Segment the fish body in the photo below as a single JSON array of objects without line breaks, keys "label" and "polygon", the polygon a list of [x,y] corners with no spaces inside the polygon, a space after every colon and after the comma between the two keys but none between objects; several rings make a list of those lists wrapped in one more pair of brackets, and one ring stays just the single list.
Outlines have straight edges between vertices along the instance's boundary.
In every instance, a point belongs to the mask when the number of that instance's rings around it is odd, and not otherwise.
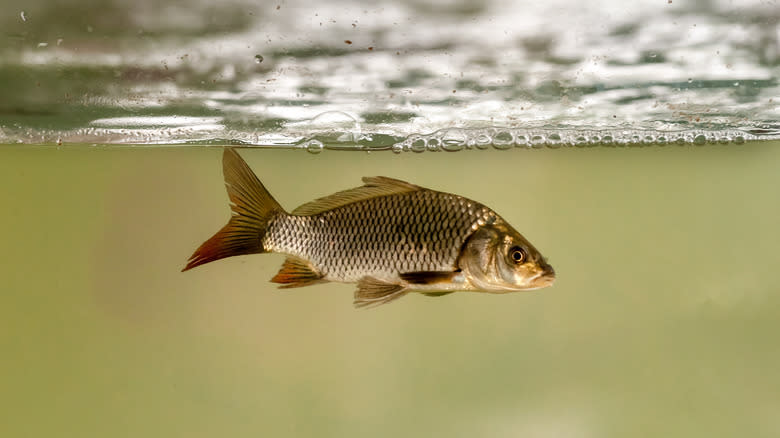
[{"label": "fish body", "polygon": [[[270,223],[262,246],[268,250],[289,254],[308,260],[328,281],[357,282],[366,274],[385,281],[398,282],[402,272],[441,272],[451,270],[456,263],[461,248],[468,235],[481,224],[497,222],[497,216],[488,208],[458,196],[424,189],[410,191],[369,198],[311,215],[278,215]],[[366,178],[368,184],[393,186],[396,182],[388,179]]]},{"label": "fish body", "polygon": [[236,152],[228,148],[224,152],[223,167],[233,215],[229,223],[196,250],[184,270],[215,260],[235,255],[269,252],[288,254],[280,272],[271,280],[285,287],[296,287],[331,281],[359,284],[355,296],[355,305],[361,307],[386,303],[413,291],[435,296],[457,291],[479,291],[497,293],[536,289],[551,285],[555,277],[554,270],[531,244],[491,209],[479,203],[457,195],[432,190],[387,177],[363,177],[364,186],[339,192],[303,205],[288,213],[275,201]]}]

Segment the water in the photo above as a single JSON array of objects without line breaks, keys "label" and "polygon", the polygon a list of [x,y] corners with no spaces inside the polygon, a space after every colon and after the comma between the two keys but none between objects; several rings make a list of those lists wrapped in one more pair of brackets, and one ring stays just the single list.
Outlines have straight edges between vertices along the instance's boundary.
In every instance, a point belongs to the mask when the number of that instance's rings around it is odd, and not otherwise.
[{"label": "water", "polygon": [[[91,8],[92,0],[82,0],[85,10],[65,22],[44,0],[32,0],[1,20],[6,35],[0,47],[2,57],[0,143],[199,144],[233,144],[303,148],[313,139],[332,149],[411,150],[415,137],[454,133],[466,148],[492,129],[532,130],[542,136],[560,135],[560,142],[539,141],[544,145],[577,145],[580,131],[594,132],[585,142],[599,145],[606,136],[625,143],[652,142],[663,133],[690,143],[697,134],[711,135],[718,142],[779,138],[780,124],[778,69],[780,65],[779,9],[773,1],[638,1],[629,6],[614,0],[583,3],[565,1],[533,2],[502,0],[480,3],[457,0],[385,2],[330,1],[317,3],[288,1],[271,4],[234,0],[215,6],[213,2],[110,2],[110,8]],[[500,147],[507,142],[499,139],[487,143]]]},{"label": "water", "polygon": [[185,273],[179,272],[196,246],[226,222],[229,212],[221,178],[220,150],[197,148],[98,149],[86,145],[58,150],[7,145],[0,161],[0,200],[5,209],[0,225],[6,231],[2,261],[2,394],[5,436],[90,436],[189,435],[391,436],[441,433],[454,436],[494,435],[626,436],[640,427],[649,436],[775,436],[778,430],[780,352],[774,335],[780,327],[777,264],[777,229],[780,144],[767,142],[736,147],[459,152],[452,154],[308,154],[301,151],[243,150],[242,154],[285,208],[358,184],[361,175],[385,174],[469,196],[492,206],[548,255],[559,275],[553,289],[506,295],[457,294],[436,298],[413,295],[375,310],[357,311],[351,307],[353,285],[329,284],[279,292],[268,282],[283,261],[282,255],[258,255],[223,260]]},{"label": "water", "polygon": [[[0,229],[5,230],[0,247],[0,436],[333,436],[772,437],[780,435],[780,354],[775,335],[780,328],[780,279],[776,276],[780,178],[777,5],[772,2],[589,2],[587,7],[567,2],[322,2],[314,7],[294,2],[81,2],[78,8],[60,10],[41,0],[28,0],[0,18]],[[414,295],[367,312],[351,308],[353,285],[327,284],[281,292],[268,282],[285,258],[276,254],[229,258],[181,274],[190,253],[228,220],[229,212],[221,174],[221,145],[233,144],[285,208],[359,184],[363,175],[385,175],[464,195],[489,205],[535,243],[555,267],[559,278],[549,290],[503,295],[460,293],[437,298]]]}]

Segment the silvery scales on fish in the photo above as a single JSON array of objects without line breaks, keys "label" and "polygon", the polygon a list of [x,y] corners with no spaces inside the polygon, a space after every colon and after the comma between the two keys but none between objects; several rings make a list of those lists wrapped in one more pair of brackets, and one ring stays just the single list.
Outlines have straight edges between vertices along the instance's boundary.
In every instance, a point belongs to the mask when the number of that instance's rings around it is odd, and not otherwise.
[{"label": "silvery scales on fish", "polygon": [[309,202],[287,213],[270,194],[235,150],[226,147],[223,157],[223,172],[232,211],[230,222],[196,250],[183,270],[231,256],[271,252],[288,254],[281,269],[271,280],[286,289],[333,281],[358,284],[353,300],[356,307],[374,306],[390,302],[412,292],[438,296],[460,291],[503,293],[543,288],[551,285],[555,278],[554,270],[535,247],[491,209],[479,203],[457,195],[431,190],[403,181],[386,177],[363,177],[363,186],[343,191]]}]

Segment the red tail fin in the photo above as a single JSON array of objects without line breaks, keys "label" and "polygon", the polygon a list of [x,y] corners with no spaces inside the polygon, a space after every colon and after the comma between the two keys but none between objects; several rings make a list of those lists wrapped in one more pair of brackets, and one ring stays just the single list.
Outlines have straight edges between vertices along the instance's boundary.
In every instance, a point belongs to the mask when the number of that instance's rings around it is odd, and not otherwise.
[{"label": "red tail fin", "polygon": [[184,271],[209,262],[232,256],[265,252],[262,243],[269,220],[277,214],[284,213],[283,209],[264,187],[245,162],[233,148],[226,148],[223,155],[223,171],[231,208],[233,214],[227,225],[200,246],[191,257],[183,270]]}]

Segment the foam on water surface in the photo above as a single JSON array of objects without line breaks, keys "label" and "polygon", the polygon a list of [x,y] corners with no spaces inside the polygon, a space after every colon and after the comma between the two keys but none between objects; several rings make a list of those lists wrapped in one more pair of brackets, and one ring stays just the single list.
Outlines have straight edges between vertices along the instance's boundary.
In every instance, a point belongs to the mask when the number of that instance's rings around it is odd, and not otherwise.
[{"label": "foam on water surface", "polygon": [[196,2],[185,10],[174,4],[161,6],[171,13],[163,20],[156,8],[134,7],[120,28],[101,27],[101,10],[87,14],[84,29],[72,29],[57,21],[46,23],[45,2],[7,20],[8,36],[0,48],[4,102],[0,104],[0,143],[197,144],[230,144],[311,149],[419,151],[494,148],[669,144],[717,144],[779,138],[780,50],[777,9],[763,1],[634,2],[630,8],[615,0],[580,3],[559,0],[550,2],[494,1],[482,4],[445,0],[431,4],[409,0],[390,4],[343,1],[266,5],[234,0],[215,13],[208,2]]}]

